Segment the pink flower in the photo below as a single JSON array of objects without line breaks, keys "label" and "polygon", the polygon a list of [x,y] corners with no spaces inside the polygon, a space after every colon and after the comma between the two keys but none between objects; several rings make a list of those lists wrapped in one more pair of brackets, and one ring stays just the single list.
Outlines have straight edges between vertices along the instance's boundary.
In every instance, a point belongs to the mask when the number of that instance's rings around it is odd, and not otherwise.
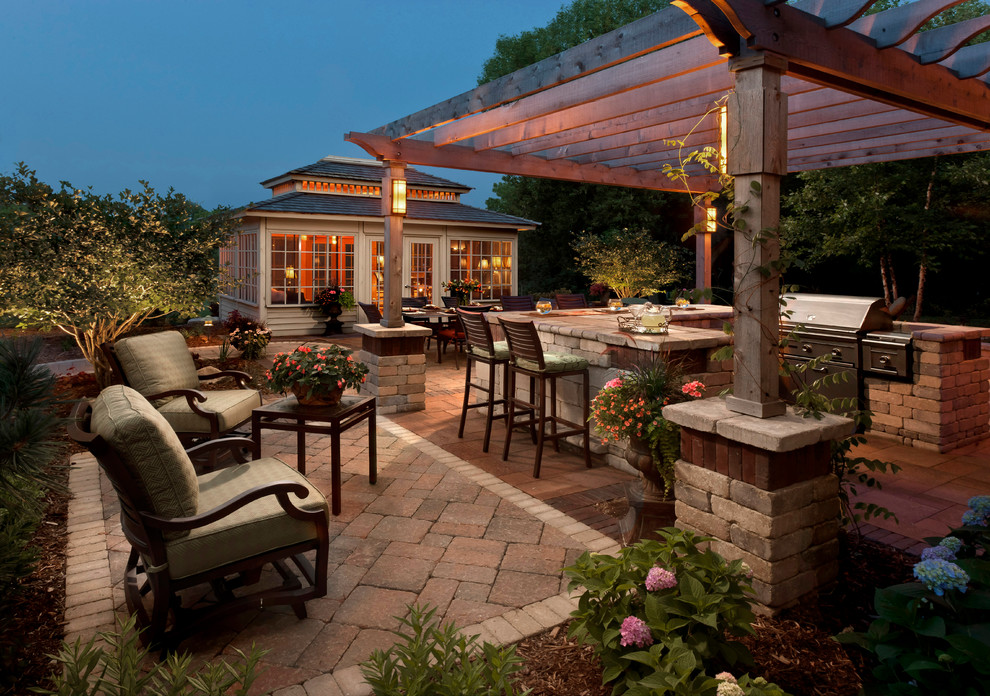
[{"label": "pink flower", "polygon": [[307,353],[312,352],[312,349],[306,346],[299,346],[296,351],[303,353]]},{"label": "pink flower", "polygon": [[637,617],[633,616],[629,616],[623,620],[620,631],[621,636],[620,641],[620,645],[627,646],[634,645],[638,647],[647,647],[654,642],[651,632],[646,623]]},{"label": "pink flower", "polygon": [[654,591],[671,588],[677,585],[676,575],[668,570],[659,566],[654,566],[648,573],[646,580],[646,588],[650,591]]},{"label": "pink flower", "polygon": [[699,399],[702,396],[701,391],[707,387],[701,382],[696,380],[682,385],[682,392]]},{"label": "pink flower", "polygon": [[604,385],[604,388],[608,389],[617,387],[622,384],[622,377],[616,377],[611,380]]}]

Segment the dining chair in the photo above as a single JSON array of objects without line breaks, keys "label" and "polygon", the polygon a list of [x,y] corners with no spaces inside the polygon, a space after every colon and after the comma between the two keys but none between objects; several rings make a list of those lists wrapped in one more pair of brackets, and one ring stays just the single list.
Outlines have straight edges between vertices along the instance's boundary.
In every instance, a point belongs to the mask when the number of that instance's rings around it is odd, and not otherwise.
[{"label": "dining chair", "polygon": [[[486,424],[483,445],[483,452],[488,452],[493,421],[507,419],[507,406],[508,384],[506,370],[509,359],[509,350],[506,341],[494,341],[490,325],[484,313],[458,309],[457,314],[465,335],[466,359],[465,389],[458,433],[459,439],[463,437],[468,410],[479,408],[486,408]],[[472,363],[482,363],[488,366],[487,385],[472,381]],[[495,399],[496,375],[498,366],[502,366],[502,397]],[[484,399],[472,404],[470,400],[472,388],[484,394]],[[502,405],[502,412],[499,416],[494,415],[494,407]]]},{"label": "dining chair", "polygon": [[365,314],[369,323],[380,323],[382,319],[382,315],[376,304],[374,304],[359,302],[358,304]]},{"label": "dining chair", "polygon": [[558,293],[556,296],[557,307],[562,310],[569,309],[588,308],[587,298],[583,293],[568,294],[562,294]]},{"label": "dining chair", "polygon": [[[553,442],[555,451],[559,451],[559,439],[575,435],[582,435],[585,464],[590,469],[589,386],[589,364],[586,359],[566,353],[544,352],[537,330],[532,321],[516,321],[498,317],[499,322],[505,335],[510,356],[508,367],[508,412],[506,418],[506,432],[502,460],[507,460],[513,429],[519,426],[529,426],[532,438],[535,428],[536,448],[533,477],[539,479],[544,442],[548,439]],[[557,413],[557,380],[574,376],[581,377],[582,418],[580,424],[566,419]],[[520,375],[530,379],[529,400],[519,397],[517,393],[517,379]],[[516,422],[517,407],[527,416],[526,420]],[[547,396],[550,402],[550,414],[547,414]],[[565,430],[557,430],[558,425],[564,426]],[[546,425],[550,425],[550,433],[546,432]],[[538,381],[538,394],[534,396]],[[549,395],[546,390],[549,382]]]},{"label": "dining chair", "polygon": [[531,295],[524,296],[502,296],[499,300],[504,311],[535,311],[535,301]]},{"label": "dining chair", "polygon": [[443,303],[445,307],[450,308],[455,308],[459,306],[461,301],[461,297],[449,296],[442,296],[441,298]]},{"label": "dining chair", "polygon": [[428,298],[424,297],[401,297],[401,303],[403,307],[415,307],[419,308],[424,307],[428,304]]}]

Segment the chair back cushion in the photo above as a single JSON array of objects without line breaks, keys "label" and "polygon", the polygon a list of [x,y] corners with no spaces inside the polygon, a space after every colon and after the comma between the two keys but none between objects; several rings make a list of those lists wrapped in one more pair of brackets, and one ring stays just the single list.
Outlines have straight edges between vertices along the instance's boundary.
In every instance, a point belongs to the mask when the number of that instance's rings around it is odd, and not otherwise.
[{"label": "chair back cushion", "polygon": [[127,384],[143,395],[150,395],[177,389],[199,389],[199,381],[194,361],[182,335],[174,330],[156,333],[140,335],[121,339],[114,344],[114,350],[127,380]]},{"label": "chair back cushion", "polygon": [[135,390],[121,384],[105,388],[93,403],[90,425],[91,431],[100,435],[115,452],[131,474],[144,494],[151,508],[148,512],[167,518],[191,516],[197,513],[199,506],[199,490],[195,470],[176,433],[148,401]]}]

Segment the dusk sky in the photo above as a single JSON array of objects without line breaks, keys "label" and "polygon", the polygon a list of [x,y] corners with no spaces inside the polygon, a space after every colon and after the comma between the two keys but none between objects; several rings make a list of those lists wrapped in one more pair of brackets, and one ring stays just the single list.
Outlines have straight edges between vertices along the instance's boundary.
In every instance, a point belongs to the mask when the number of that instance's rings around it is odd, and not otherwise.
[{"label": "dusk sky", "polygon": [[[257,183],[328,155],[371,157],[362,149],[343,140],[344,132],[369,130],[475,87],[484,61],[493,54],[496,38],[547,24],[563,6],[563,0],[399,0],[310,2],[97,0],[26,2],[0,0],[4,18],[0,27],[0,94],[0,173],[11,174],[20,160],[55,187],[61,179],[103,194],[138,188],[144,179],[163,194],[170,187],[209,208],[222,204],[235,207],[271,195]],[[476,188],[462,201],[482,208],[498,175],[430,168],[433,173]]]}]

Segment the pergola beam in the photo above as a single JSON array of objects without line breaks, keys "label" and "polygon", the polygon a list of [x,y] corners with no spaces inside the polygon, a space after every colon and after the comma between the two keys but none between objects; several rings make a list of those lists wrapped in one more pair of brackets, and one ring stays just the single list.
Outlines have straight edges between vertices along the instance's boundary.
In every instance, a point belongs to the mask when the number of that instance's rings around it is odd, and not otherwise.
[{"label": "pergola beam", "polygon": [[[596,183],[646,189],[683,192],[683,186],[659,172],[643,172],[628,168],[613,168],[596,164],[579,165],[565,160],[550,162],[537,157],[525,155],[517,156],[496,150],[477,153],[473,149],[461,146],[448,146],[438,149],[430,142],[408,138],[395,141],[384,136],[370,133],[350,132],[345,135],[345,140],[355,143],[377,158],[387,160],[398,160],[411,164],[545,178],[586,183]],[[699,191],[717,185],[711,177],[697,177],[692,183]]]}]

